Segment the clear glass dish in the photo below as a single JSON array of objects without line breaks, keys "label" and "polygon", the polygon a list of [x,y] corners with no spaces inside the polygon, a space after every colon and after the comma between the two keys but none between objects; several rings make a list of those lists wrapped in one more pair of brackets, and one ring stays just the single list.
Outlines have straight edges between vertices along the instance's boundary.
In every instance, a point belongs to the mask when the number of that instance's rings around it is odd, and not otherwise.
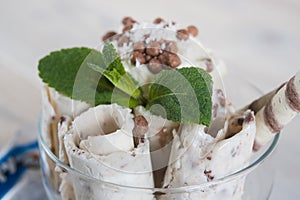
[{"label": "clear glass dish", "polygon": [[[74,190],[68,190],[74,193],[71,196],[76,199],[96,199],[100,200],[115,199],[157,199],[161,200],[168,199],[174,199],[178,200],[189,199],[223,199],[264,200],[269,198],[272,190],[274,174],[272,163],[272,159],[268,159],[277,145],[280,134],[276,134],[273,140],[262,148],[252,156],[250,164],[239,171],[223,178],[214,180],[205,184],[168,189],[156,188],[146,188],[130,187],[123,185],[118,185],[100,180],[87,176],[76,170],[71,168],[61,161],[52,153],[43,136],[39,126],[39,144],[41,159],[41,166],[43,182],[49,199],[54,200],[68,198],[60,192],[67,188],[60,188],[61,179],[59,174],[64,174],[64,176],[72,186]],[[243,80],[243,86],[242,99],[252,100],[262,94],[257,88],[248,82]],[[237,96],[229,90],[225,93],[238,105],[240,104],[241,96]],[[231,188],[230,191],[226,189]],[[226,83],[226,79],[223,81]],[[235,80],[239,82],[241,80]]]},{"label": "clear glass dish", "polygon": [[[70,182],[74,184],[77,191],[76,199],[96,199],[100,200],[115,199],[132,199],[132,197],[137,197],[136,199],[165,199],[207,199],[231,199],[230,196],[226,196],[225,188],[228,187],[245,188],[241,199],[245,200],[248,199],[264,200],[269,198],[272,190],[273,178],[272,164],[271,159],[267,159],[272,153],[278,142],[279,134],[277,134],[271,142],[259,151],[253,155],[252,161],[250,165],[235,173],[218,180],[213,181],[202,185],[182,187],[169,189],[153,188],[141,188],[118,185],[95,179],[71,168],[62,162],[54,155],[46,144],[40,132],[39,134],[39,144],[41,159],[41,166],[43,182],[45,188],[49,199],[54,200],[63,199],[60,193],[61,188],[59,188],[60,182],[58,175],[61,171],[67,175]],[[194,197],[196,198],[188,198],[188,196]]]}]

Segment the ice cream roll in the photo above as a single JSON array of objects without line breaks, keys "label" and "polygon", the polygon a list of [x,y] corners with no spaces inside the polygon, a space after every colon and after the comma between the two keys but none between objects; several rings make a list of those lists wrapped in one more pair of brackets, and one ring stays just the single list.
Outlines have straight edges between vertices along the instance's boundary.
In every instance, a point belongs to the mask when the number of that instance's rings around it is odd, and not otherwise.
[{"label": "ice cream roll", "polygon": [[148,124],[148,129],[147,133],[150,144],[151,159],[152,161],[153,174],[155,182],[155,186],[158,188],[162,187],[163,179],[169,160],[173,137],[173,131],[179,129],[179,124],[163,118],[160,116],[154,115],[143,107],[139,106],[134,109],[135,116],[141,115],[147,120]]},{"label": "ice cream roll", "polygon": [[[77,101],[64,96],[59,93],[45,84],[42,87],[42,113],[40,118],[41,132],[43,139],[46,144],[54,154],[64,162],[68,164],[67,160],[63,154],[63,136],[61,135],[64,131],[61,130],[66,129],[71,119],[90,107],[91,106],[83,102]],[[55,187],[61,185],[61,180],[60,175],[61,171],[59,170],[57,171],[56,165],[51,160],[47,160],[49,167],[53,170],[50,170],[51,174],[49,174],[51,182],[52,187],[56,188],[57,190],[61,190]],[[60,134],[58,129],[61,129]]]},{"label": "ice cream roll", "polygon": [[59,93],[55,89],[51,88],[46,85],[43,85],[42,90],[42,111],[41,122],[42,134],[45,141],[56,156],[58,156],[59,149],[58,140],[57,130],[60,119],[63,115],[73,118],[77,116],[84,111],[91,107],[90,105],[84,102],[73,100]]},{"label": "ice cream roll", "polygon": [[268,142],[273,138],[275,134],[281,131],[297,114],[300,110],[300,73],[298,73],[288,81],[288,82],[278,89],[272,98],[257,112],[256,117],[257,135],[256,133],[255,141],[254,150],[258,150],[260,147]]},{"label": "ice cream roll", "polygon": [[149,142],[146,135],[139,143],[135,149],[134,145],[133,130],[135,127],[133,116],[130,109],[121,107],[115,103],[110,105],[102,105],[92,108],[75,118],[72,127],[64,139],[64,142],[70,166],[83,174],[100,180],[98,182],[93,179],[93,181],[87,181],[79,178],[73,184],[76,199],[153,199],[152,195],[144,193],[140,194],[132,190],[125,191],[121,188],[106,185],[105,182],[131,187],[139,187],[152,188],[154,187],[150,154],[150,149]]},{"label": "ice cream roll", "polygon": [[[248,111],[239,117],[243,120],[241,129],[238,133],[229,138],[226,138],[226,129],[228,122],[224,129],[220,130],[216,137],[214,138],[205,132],[206,127],[201,125],[183,124],[179,132],[174,134],[174,139],[169,164],[164,181],[164,187],[169,188],[198,185],[212,181],[227,176],[240,170],[248,164],[252,151],[252,147],[254,140],[256,130],[255,119],[253,112]],[[171,195],[172,198],[181,199],[239,199],[242,195],[243,179],[239,179],[239,180],[211,188],[207,188],[203,191]],[[163,195],[160,199],[164,199]],[[170,198],[169,195],[166,199]]]},{"label": "ice cream roll", "polygon": [[227,120],[235,113],[235,109],[233,107],[232,103],[227,100],[223,91],[224,90],[218,89],[214,89],[212,95],[212,100],[213,104],[212,111],[212,123],[208,128],[208,129],[207,133],[214,137],[216,137],[219,131],[219,130],[223,129],[226,121]]},{"label": "ice cream roll", "polygon": [[[69,165],[69,163],[64,144],[64,139],[65,135],[69,132],[70,126],[72,122],[72,118],[67,115],[63,115],[62,117],[61,115],[58,125],[58,141],[59,143],[58,148],[59,150],[58,155],[59,160],[63,162],[67,165]],[[61,195],[62,199],[70,200],[75,199],[73,186],[72,183],[72,178],[71,174],[65,171],[65,170],[58,166],[56,166],[54,171],[58,172],[61,179],[61,182],[59,187],[59,191]]]}]

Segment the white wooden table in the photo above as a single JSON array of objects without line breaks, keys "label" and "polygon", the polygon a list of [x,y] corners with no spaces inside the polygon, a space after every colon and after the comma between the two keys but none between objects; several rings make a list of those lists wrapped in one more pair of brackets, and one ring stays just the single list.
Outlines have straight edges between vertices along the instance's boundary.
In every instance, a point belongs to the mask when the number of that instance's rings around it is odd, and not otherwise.
[{"label": "white wooden table", "polygon": [[[225,61],[229,69],[233,66],[241,68],[244,77],[254,82],[265,92],[286,80],[300,69],[300,1],[294,0],[254,0],[250,1],[227,0],[203,1],[195,0],[173,1],[169,0],[163,1],[154,0],[145,2],[137,0],[123,1],[112,0],[108,1],[90,0],[63,0],[47,0],[41,1],[29,0],[25,1],[11,0],[9,1],[1,2],[0,11],[0,129],[2,138],[7,134],[11,134],[14,129],[25,123],[36,123],[40,107],[40,82],[37,75],[37,63],[39,59],[51,51],[64,47],[81,46],[93,47],[97,45],[105,31],[119,28],[121,17],[129,15],[140,20],[151,20],[158,16],[178,22],[184,26],[193,24],[199,27],[200,31],[199,39]],[[271,199],[300,199],[300,161],[299,157],[300,149],[299,141],[300,117],[298,117],[284,130],[274,157],[276,172],[274,188]],[[28,191],[28,195],[34,191]]]}]

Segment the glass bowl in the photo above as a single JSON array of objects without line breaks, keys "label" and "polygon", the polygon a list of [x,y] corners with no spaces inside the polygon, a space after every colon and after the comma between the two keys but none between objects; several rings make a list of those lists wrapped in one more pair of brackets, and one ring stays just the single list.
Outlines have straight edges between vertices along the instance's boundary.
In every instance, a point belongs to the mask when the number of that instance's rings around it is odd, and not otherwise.
[{"label": "glass bowl", "polygon": [[[263,200],[268,199],[272,191],[274,172],[273,170],[272,159],[268,159],[277,145],[280,134],[276,134],[272,141],[271,141],[257,152],[253,153],[250,164],[237,172],[220,179],[216,179],[210,182],[204,184],[192,186],[187,186],[176,188],[153,188],[131,187],[124,185],[119,185],[103,181],[86,175],[68,166],[57,158],[52,152],[46,142],[41,131],[41,123],[39,129],[39,146],[41,158],[41,166],[43,182],[45,189],[50,200],[65,199],[96,199],[100,200],[115,199],[136,199],[140,200],[147,199],[157,199],[161,200],[168,199],[174,199],[178,200],[189,199],[224,199]],[[252,84],[243,80],[235,80],[243,83],[243,87],[247,92],[241,92],[243,99],[251,100],[261,95],[261,92]],[[229,92],[232,90],[227,90],[225,94],[231,98],[235,104],[240,105],[241,96]],[[69,184],[60,184],[63,182]],[[223,81],[226,83],[226,79]],[[62,188],[60,185],[64,185]]]},{"label": "glass bowl", "polygon": [[[273,175],[271,159],[266,159],[270,156],[277,144],[279,139],[279,134],[277,134],[271,142],[253,155],[251,164],[237,172],[220,179],[196,186],[189,186],[177,188],[164,189],[160,188],[146,188],[130,187],[122,185],[118,185],[99,180],[92,177],[87,176],[76,170],[71,168],[61,161],[54,155],[46,144],[40,131],[39,136],[39,146],[41,158],[41,166],[43,183],[49,199],[54,200],[63,199],[71,196],[77,199],[96,199],[100,200],[115,199],[176,199],[230,199],[234,196],[238,199],[249,199],[263,200],[268,199],[271,193],[273,181]],[[69,182],[74,187],[68,191],[74,194],[66,194],[62,195],[61,191],[67,188],[60,188],[61,178],[61,173]],[[226,188],[236,187],[232,194],[226,192]],[[236,192],[240,192],[240,190],[244,190],[239,195],[233,194]],[[77,191],[74,193],[73,189]]]}]

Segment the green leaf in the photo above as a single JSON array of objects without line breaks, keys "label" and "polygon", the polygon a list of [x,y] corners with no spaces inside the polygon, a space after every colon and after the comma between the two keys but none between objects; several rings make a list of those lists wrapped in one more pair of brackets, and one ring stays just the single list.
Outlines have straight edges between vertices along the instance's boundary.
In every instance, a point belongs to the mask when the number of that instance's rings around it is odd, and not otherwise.
[{"label": "green leaf", "polygon": [[138,83],[134,80],[132,76],[126,72],[124,68],[120,58],[117,53],[116,50],[111,43],[105,43],[105,45],[102,52],[104,54],[98,56],[102,58],[98,60],[104,60],[101,62],[94,62],[88,63],[91,69],[95,70],[95,71],[100,73],[106,77],[113,85],[130,96],[138,100],[143,97],[142,96],[142,92],[141,88],[138,87]]},{"label": "green leaf", "polygon": [[115,88],[114,85],[101,74],[97,73],[88,66],[88,63],[95,63],[102,66],[104,62],[101,52],[87,48],[71,48],[53,52],[39,61],[39,75],[43,81],[60,93],[73,99],[84,101],[92,105],[107,104],[114,103],[116,102],[123,106],[130,107],[134,107],[139,104],[135,99]]},{"label": "green leaf", "polygon": [[102,51],[104,60],[105,67],[109,70],[115,69],[121,74],[125,74],[125,72],[126,72],[124,68],[121,60],[116,50],[113,45],[109,42],[106,42],[104,46]]},{"label": "green leaf", "polygon": [[136,81],[126,72],[124,74],[120,74],[115,68],[111,70],[106,70],[95,64],[89,63],[90,68],[104,75],[114,86],[118,88],[122,91],[136,99],[138,99],[142,96],[142,92],[140,88],[137,85]]},{"label": "green leaf", "polygon": [[151,85],[149,89],[149,101],[147,108],[154,114],[159,115],[173,121],[181,123],[195,123],[209,126],[211,122],[212,102],[211,96],[212,92],[212,78],[207,72],[199,68],[192,67],[188,68],[184,68],[173,70],[167,70],[160,72]]}]

